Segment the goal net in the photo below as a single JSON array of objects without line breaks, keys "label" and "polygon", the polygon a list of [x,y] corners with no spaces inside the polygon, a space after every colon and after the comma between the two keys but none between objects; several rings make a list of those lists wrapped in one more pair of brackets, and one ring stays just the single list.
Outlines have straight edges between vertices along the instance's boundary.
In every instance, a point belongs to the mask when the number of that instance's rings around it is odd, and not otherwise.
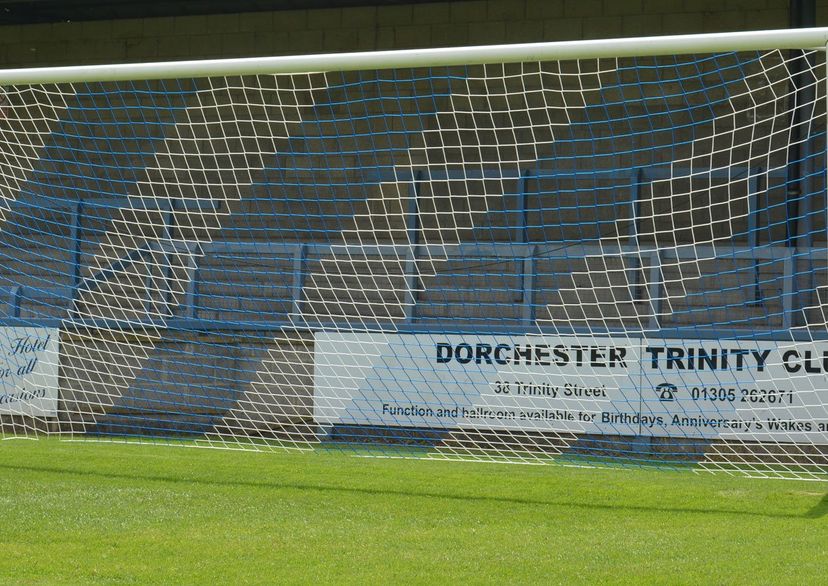
[{"label": "goal net", "polygon": [[5,71],[0,104],[0,422],[3,438],[42,435],[249,449],[347,449],[359,454],[513,462],[676,467],[764,476],[826,479],[828,474],[828,357],[826,212],[825,29],[795,31],[242,60]]}]

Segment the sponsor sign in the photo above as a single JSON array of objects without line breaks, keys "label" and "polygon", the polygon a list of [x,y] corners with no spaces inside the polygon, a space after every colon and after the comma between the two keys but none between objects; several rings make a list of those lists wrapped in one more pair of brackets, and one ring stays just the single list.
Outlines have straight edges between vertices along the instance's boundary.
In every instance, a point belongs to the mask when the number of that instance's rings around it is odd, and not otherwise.
[{"label": "sponsor sign", "polygon": [[807,343],[679,339],[642,339],[584,336],[470,336],[423,334],[356,334],[319,332],[315,337],[314,416],[320,424],[353,424],[439,428],[482,428],[622,435],[639,435],[828,443],[828,343]]},{"label": "sponsor sign", "polygon": [[56,417],[58,408],[58,365],[59,333],[58,329],[36,328],[7,328],[0,328],[0,415],[20,415],[46,417]]}]

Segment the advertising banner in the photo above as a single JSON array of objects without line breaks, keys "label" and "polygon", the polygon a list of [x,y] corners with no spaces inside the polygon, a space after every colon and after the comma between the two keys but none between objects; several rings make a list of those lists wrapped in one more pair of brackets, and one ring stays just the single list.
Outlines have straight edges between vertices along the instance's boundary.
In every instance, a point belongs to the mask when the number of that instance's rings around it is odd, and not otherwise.
[{"label": "advertising banner", "polygon": [[649,339],[583,336],[470,336],[427,334],[359,334],[319,332],[315,337],[314,415],[319,424],[352,424],[461,429],[483,428],[509,430],[674,437],[725,438],[820,443],[828,441],[828,343],[678,339]]},{"label": "advertising banner", "polygon": [[0,329],[0,415],[20,415],[44,417],[56,417],[58,409],[59,330],[44,328],[18,328],[6,327]]}]

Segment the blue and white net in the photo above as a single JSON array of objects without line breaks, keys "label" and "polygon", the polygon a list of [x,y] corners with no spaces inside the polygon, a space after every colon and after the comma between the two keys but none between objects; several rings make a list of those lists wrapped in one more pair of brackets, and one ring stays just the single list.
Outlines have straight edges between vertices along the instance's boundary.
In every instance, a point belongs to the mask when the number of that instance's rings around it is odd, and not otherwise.
[{"label": "blue and white net", "polygon": [[825,479],[828,472],[828,364],[824,52],[776,51],[764,52],[126,82],[6,86],[0,99],[0,348],[0,420],[5,437],[46,433],[76,438],[123,439],[251,449],[347,449],[368,454],[519,462],[675,466],[772,476]]}]

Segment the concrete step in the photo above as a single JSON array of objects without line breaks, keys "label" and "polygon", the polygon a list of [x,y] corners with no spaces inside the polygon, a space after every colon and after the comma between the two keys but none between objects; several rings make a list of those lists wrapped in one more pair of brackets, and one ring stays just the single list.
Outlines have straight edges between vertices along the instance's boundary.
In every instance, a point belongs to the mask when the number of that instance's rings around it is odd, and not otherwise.
[{"label": "concrete step", "polygon": [[[72,306],[72,298],[62,295],[43,295],[41,292],[24,289],[20,299],[20,318],[25,319],[44,319],[55,318],[62,319],[67,317]],[[28,297],[36,293],[36,299]]]},{"label": "concrete step", "polygon": [[70,250],[43,245],[34,244],[4,235],[0,235],[0,241],[14,241],[14,244],[0,245],[0,287],[11,287],[16,286],[40,288],[38,289],[61,287],[71,285],[73,280],[73,273],[72,254]]},{"label": "concrete step", "polygon": [[614,303],[595,301],[589,294],[577,296],[570,292],[557,292],[549,295],[544,301],[545,303],[536,309],[536,317],[538,324],[565,327],[583,328],[596,327],[626,327],[636,329],[641,329],[649,327],[652,310],[651,304],[644,302],[627,301]]},{"label": "concrete step", "polygon": [[406,301],[408,297],[408,286],[404,272],[406,264],[397,257],[388,258],[353,255],[349,257],[309,258],[302,295],[302,310],[305,315],[323,321],[327,319],[404,319],[406,312]]},{"label": "concrete step", "polygon": [[199,295],[197,309],[199,319],[213,319],[231,321],[271,321],[283,319],[293,309],[292,301],[289,297],[277,298],[272,297],[260,298],[242,296],[235,298],[222,296],[208,295]]},{"label": "concrete step", "polygon": [[473,320],[481,320],[490,324],[505,321],[516,322],[522,320],[522,308],[511,303],[483,302],[455,304],[440,304],[427,301],[423,301],[417,304],[416,311],[418,319],[426,321],[431,320],[446,320],[452,323]]}]

